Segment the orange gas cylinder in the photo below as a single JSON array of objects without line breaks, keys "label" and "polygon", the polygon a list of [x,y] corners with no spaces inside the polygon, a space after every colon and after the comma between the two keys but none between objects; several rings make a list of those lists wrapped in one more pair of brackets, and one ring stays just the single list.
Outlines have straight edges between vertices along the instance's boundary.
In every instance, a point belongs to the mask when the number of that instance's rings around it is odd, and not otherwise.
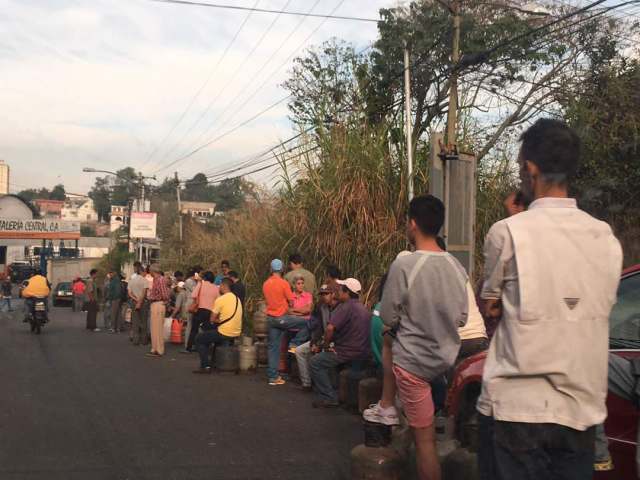
[{"label": "orange gas cylinder", "polygon": [[183,343],[182,332],[182,323],[174,318],[173,320],[171,328],[170,342],[173,344],[179,344]]}]

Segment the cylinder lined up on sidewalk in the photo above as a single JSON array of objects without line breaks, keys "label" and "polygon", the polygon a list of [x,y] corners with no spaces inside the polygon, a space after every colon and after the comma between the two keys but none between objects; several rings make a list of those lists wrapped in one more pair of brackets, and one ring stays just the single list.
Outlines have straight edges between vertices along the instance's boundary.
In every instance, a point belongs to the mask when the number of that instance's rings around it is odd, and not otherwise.
[{"label": "cylinder lined up on sidewalk", "polygon": [[266,312],[266,303],[263,301],[261,301],[256,304],[256,308],[253,315],[253,332],[256,337],[266,337],[268,333],[267,317]]},{"label": "cylinder lined up on sidewalk", "polygon": [[351,480],[407,480],[405,462],[403,458],[395,449],[387,447],[377,448],[368,447],[365,445],[359,445],[352,450],[351,455]]},{"label": "cylinder lined up on sidewalk", "polygon": [[234,345],[221,345],[216,347],[215,352],[215,365],[217,370],[221,372],[238,373],[240,366],[239,364],[240,358],[238,347]]},{"label": "cylinder lined up on sidewalk", "polygon": [[256,371],[258,363],[257,362],[257,351],[254,345],[243,345],[239,347],[239,368],[240,372],[247,373],[253,373]]}]

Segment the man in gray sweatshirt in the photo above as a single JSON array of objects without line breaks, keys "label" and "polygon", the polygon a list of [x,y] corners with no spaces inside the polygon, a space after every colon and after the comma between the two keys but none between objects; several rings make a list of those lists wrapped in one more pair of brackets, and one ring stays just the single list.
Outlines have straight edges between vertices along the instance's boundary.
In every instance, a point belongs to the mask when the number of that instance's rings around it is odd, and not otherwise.
[{"label": "man in gray sweatshirt", "polygon": [[410,426],[414,431],[419,479],[437,480],[441,478],[435,443],[434,412],[430,383],[454,365],[460,346],[458,328],[466,324],[468,314],[467,275],[461,264],[452,256],[438,247],[436,237],[444,222],[444,206],[440,200],[430,195],[415,197],[409,207],[407,234],[416,252],[396,259],[391,266],[384,292],[380,312],[384,323],[393,330],[393,369],[399,394]]}]

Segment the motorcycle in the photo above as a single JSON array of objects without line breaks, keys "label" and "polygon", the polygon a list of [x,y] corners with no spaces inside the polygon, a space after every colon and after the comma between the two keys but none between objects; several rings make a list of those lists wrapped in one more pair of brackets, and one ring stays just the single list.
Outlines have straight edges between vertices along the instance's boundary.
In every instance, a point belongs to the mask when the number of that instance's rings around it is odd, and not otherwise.
[{"label": "motorcycle", "polygon": [[42,298],[34,298],[33,303],[31,308],[30,317],[31,332],[39,335],[44,324],[48,322],[46,299]]}]

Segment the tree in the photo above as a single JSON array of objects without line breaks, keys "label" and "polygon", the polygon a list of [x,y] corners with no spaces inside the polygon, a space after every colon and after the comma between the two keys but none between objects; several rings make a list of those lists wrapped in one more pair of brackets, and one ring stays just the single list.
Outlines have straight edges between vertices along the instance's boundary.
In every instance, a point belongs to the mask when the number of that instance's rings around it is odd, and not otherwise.
[{"label": "tree", "polygon": [[64,201],[66,198],[66,193],[64,185],[60,184],[59,184],[55,186],[54,187],[50,193],[49,198],[49,199],[54,200]]},{"label": "tree", "polygon": [[109,177],[98,177],[95,181],[94,185],[87,195],[94,201],[94,206],[98,214],[99,220],[106,221],[110,218],[111,208],[111,190],[110,185],[111,183]]},{"label": "tree", "polygon": [[97,177],[93,186],[89,193],[89,197],[93,200],[98,215],[101,220],[106,221],[110,218],[111,205],[128,205],[131,199],[139,197],[139,188],[138,179],[135,170],[131,167],[127,167],[116,172],[117,176],[110,175],[103,177]]},{"label": "tree", "polygon": [[333,38],[319,46],[308,50],[305,56],[296,58],[290,77],[283,85],[292,95],[294,99],[288,104],[292,121],[303,127],[330,122],[346,121],[350,112],[365,104],[366,84],[369,79],[369,60],[364,54],[356,52],[353,46],[343,41]]}]

